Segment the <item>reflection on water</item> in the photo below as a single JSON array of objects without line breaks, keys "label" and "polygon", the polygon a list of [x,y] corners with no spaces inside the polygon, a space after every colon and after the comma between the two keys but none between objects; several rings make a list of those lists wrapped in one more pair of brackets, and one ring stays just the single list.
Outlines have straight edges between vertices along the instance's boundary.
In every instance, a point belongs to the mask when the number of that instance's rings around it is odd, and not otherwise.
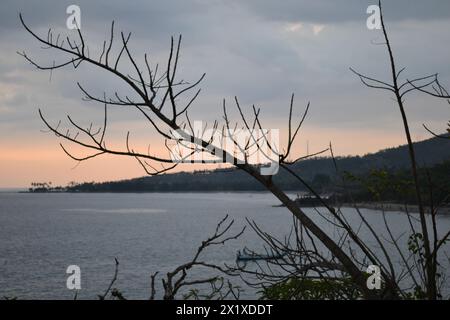
[{"label": "reflection on water", "polygon": [[125,213],[123,214],[130,213],[160,213],[167,212],[166,210],[162,209],[153,209],[137,208],[133,208],[111,209],[107,209],[87,208],[72,208],[68,209],[60,209],[63,211],[85,212],[96,213]]}]

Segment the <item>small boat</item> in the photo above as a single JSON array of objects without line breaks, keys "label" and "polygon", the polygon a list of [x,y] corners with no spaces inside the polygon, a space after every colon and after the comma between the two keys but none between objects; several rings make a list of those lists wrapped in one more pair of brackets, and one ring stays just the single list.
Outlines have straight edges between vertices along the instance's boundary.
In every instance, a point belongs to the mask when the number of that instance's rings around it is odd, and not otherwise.
[{"label": "small boat", "polygon": [[300,207],[314,207],[323,206],[322,200],[328,200],[330,196],[325,195],[321,195],[320,198],[317,197],[311,194],[306,194],[301,196],[297,194],[297,198],[294,200],[296,204]]},{"label": "small boat", "polygon": [[[311,194],[302,194],[304,195],[297,194],[296,198],[292,199],[297,205],[298,206],[304,208],[309,208],[320,207],[324,205],[323,201],[325,201],[328,203],[333,200],[333,195],[324,194],[320,195],[320,198],[317,197]],[[279,205],[274,205],[274,207],[285,207],[284,203]]]},{"label": "small boat", "polygon": [[287,253],[281,254],[282,253],[264,254],[258,254],[253,252],[249,252],[245,247],[242,252],[239,249],[236,255],[236,261],[244,261],[265,260],[275,260],[283,258],[286,254]]}]

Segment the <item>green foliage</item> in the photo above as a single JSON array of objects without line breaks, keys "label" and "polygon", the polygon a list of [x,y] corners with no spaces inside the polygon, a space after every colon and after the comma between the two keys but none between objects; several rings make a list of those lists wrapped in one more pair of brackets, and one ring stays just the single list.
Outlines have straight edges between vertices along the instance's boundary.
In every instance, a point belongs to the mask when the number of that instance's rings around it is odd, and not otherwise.
[{"label": "green foliage", "polygon": [[263,289],[261,299],[274,300],[345,300],[350,299],[352,300],[362,298],[361,292],[357,289],[349,278],[345,278],[341,280],[318,279],[300,278],[295,277]]},{"label": "green foliage", "polygon": [[423,300],[427,298],[426,294],[423,289],[419,286],[415,286],[413,292],[411,292],[406,294],[407,299],[414,300]]},{"label": "green foliage", "polygon": [[[376,169],[372,169],[366,174],[357,175],[350,172],[344,172],[344,179],[349,183],[349,187],[352,191],[353,199],[357,201],[377,201],[396,202],[412,204],[416,204],[415,186],[409,169],[398,170]],[[429,206],[431,202],[430,187],[433,193],[433,202],[434,206],[447,202],[450,194],[450,160],[429,168],[422,168],[418,169],[419,181],[421,188],[422,198],[425,204]]]},{"label": "green foliage", "polygon": [[356,185],[357,192],[356,197],[365,200],[384,201],[404,199],[414,199],[414,185],[412,179],[408,176],[398,172],[391,173],[383,169],[372,169],[365,175],[356,176],[347,172],[344,177],[349,181],[353,182],[354,186]]},{"label": "green foliage", "polygon": [[187,293],[182,296],[183,300],[223,300],[230,297],[238,298],[242,290],[240,286],[236,286],[232,285],[230,281],[226,281],[223,277],[216,277],[207,282],[211,288],[209,290],[205,288],[200,289],[198,288],[191,288]]},{"label": "green foliage", "polygon": [[420,255],[422,254],[423,242],[423,235],[420,233],[414,233],[409,237],[408,242],[408,249],[411,253]]}]

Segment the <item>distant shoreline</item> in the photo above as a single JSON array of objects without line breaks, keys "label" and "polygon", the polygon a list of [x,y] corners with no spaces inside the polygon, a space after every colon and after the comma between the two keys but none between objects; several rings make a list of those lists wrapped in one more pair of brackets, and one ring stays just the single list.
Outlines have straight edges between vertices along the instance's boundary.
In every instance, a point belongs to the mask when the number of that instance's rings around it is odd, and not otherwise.
[{"label": "distant shoreline", "polygon": [[[52,191],[32,192],[22,189],[16,190],[0,190],[0,193],[13,193],[36,194],[154,194],[158,193],[163,194],[197,194],[206,193],[210,194],[225,193],[231,193],[235,194],[244,193],[256,193],[261,194],[265,193],[269,195],[272,194],[265,190],[249,190],[241,191],[213,190],[215,191],[209,190],[201,191],[197,190],[187,191],[116,191],[81,191],[83,192],[75,191]],[[394,212],[406,212],[406,208],[411,213],[419,213],[418,205],[407,204],[405,208],[405,204],[392,202],[359,202],[357,203],[343,203],[338,207],[354,208],[355,206],[361,209],[367,209],[379,211]],[[450,205],[439,207],[438,211],[438,215],[450,215]],[[288,194],[297,194],[300,192],[292,191],[288,191]],[[429,214],[430,209],[427,205],[425,209],[427,214]],[[282,205],[274,205],[274,207],[282,207]],[[302,206],[300,207],[313,207],[309,205]],[[319,203],[316,207],[322,207]]]},{"label": "distant shoreline", "polygon": [[[15,191],[16,193],[39,194],[108,194],[141,194],[164,193],[177,193],[181,194],[186,193],[262,193],[273,194],[269,191],[265,190],[188,190],[184,191],[178,190],[168,191],[164,190],[158,191],[35,191],[21,190],[19,191]],[[304,191],[287,190],[286,193],[291,194],[301,193]]]},{"label": "distant shoreline", "polygon": [[[406,212],[407,209],[411,213],[419,213],[418,205],[411,205],[409,204],[405,206],[405,204],[397,203],[372,202],[371,202],[360,202],[362,203],[348,204],[344,204],[343,207],[355,207],[374,210],[392,212],[396,211],[399,212]],[[438,208],[438,215],[446,214],[444,215],[450,215],[450,206],[443,206]],[[429,206],[425,206],[425,211],[428,215],[430,212]]]}]

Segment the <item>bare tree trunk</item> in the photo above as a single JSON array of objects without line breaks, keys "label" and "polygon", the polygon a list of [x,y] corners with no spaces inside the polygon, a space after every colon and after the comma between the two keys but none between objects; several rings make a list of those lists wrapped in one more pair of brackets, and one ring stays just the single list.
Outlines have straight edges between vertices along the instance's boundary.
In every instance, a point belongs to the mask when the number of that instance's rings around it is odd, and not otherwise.
[{"label": "bare tree trunk", "polygon": [[367,299],[371,299],[382,298],[374,292],[368,289],[365,275],[354,263],[341,247],[332,239],[318,226],[301,210],[297,203],[291,199],[269,179],[260,175],[252,166],[244,165],[240,168],[244,170],[260,182],[287,207],[292,214],[325,245],[328,250],[336,257],[363,293]]},{"label": "bare tree trunk", "polygon": [[436,283],[435,274],[432,261],[429,237],[425,214],[424,205],[422,199],[418,176],[416,157],[405,110],[402,97],[398,83],[398,74],[396,69],[395,60],[384,22],[383,15],[381,8],[381,0],[379,0],[380,13],[383,32],[386,44],[388,50],[391,68],[393,85],[393,89],[395,93],[396,99],[401,115],[407,141],[409,154],[411,163],[411,171],[413,176],[416,195],[418,203],[421,227],[424,241],[425,259],[425,264],[427,276],[427,293],[429,299],[436,299]]}]

